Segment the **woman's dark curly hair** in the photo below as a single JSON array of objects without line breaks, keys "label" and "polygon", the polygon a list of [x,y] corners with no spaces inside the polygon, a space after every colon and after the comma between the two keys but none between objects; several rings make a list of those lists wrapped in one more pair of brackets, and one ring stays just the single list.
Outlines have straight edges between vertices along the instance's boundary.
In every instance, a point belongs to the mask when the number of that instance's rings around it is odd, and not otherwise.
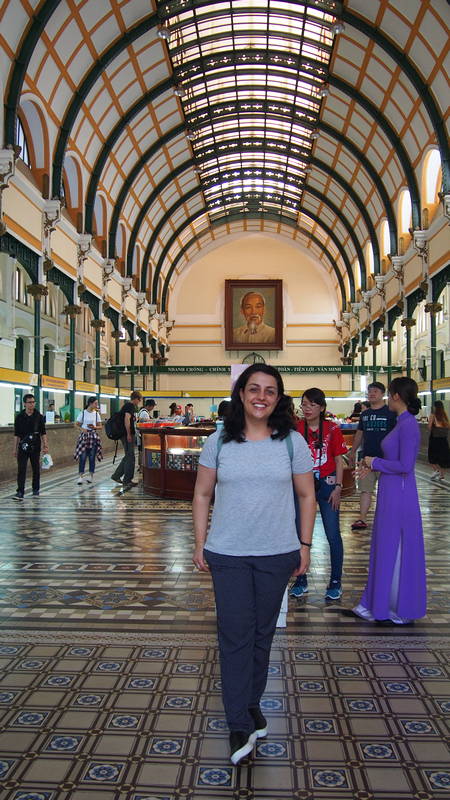
[{"label": "woman's dark curly hair", "polygon": [[279,398],[277,405],[268,420],[268,426],[274,431],[270,437],[274,439],[284,439],[295,426],[295,422],[292,412],[292,398],[284,393],[284,385],[280,374],[276,368],[266,364],[253,364],[241,373],[234,386],[231,397],[231,407],[224,419],[224,434],[223,439],[225,443],[230,441],[245,442],[244,434],[245,422],[244,408],[239,392],[244,389],[250,377],[256,373],[263,373],[272,377],[276,380]]}]

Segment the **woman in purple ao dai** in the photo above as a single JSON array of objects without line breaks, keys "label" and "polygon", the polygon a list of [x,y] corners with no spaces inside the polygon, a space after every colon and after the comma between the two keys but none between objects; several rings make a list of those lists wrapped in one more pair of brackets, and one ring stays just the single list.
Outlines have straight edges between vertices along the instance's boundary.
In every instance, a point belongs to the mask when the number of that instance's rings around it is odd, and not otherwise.
[{"label": "woman in purple ao dai", "polygon": [[383,458],[365,457],[361,470],[371,469],[381,472],[379,483],[371,546],[368,580],[359,604],[353,609],[353,613],[369,621],[377,621],[386,624],[405,624],[426,615],[426,583],[424,546],[421,516],[414,469],[420,443],[420,433],[418,424],[414,417],[420,411],[421,403],[417,396],[418,386],[411,378],[401,377],[393,380],[389,387],[389,408],[397,414],[397,425],[382,441]]}]

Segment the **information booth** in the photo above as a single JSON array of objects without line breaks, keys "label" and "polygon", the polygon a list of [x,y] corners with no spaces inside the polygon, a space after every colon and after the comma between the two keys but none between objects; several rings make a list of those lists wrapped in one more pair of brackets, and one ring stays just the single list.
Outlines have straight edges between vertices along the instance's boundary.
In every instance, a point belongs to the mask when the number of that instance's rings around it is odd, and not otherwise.
[{"label": "information booth", "polygon": [[159,427],[153,423],[142,423],[137,425],[142,437],[142,465],[144,490],[165,498],[182,499],[192,499],[193,495],[199,458],[204,443],[207,437],[217,429],[213,425],[204,427],[184,426],[171,427],[170,424],[164,423]]}]

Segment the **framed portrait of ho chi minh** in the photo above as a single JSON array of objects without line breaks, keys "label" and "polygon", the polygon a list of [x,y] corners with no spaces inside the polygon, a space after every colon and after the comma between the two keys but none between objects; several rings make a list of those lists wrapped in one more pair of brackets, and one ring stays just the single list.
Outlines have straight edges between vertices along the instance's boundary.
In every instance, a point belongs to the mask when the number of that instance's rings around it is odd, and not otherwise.
[{"label": "framed portrait of ho chi minh", "polygon": [[232,350],[283,350],[283,317],[282,294],[282,280],[277,279],[245,280],[230,279],[225,281],[225,349]]}]

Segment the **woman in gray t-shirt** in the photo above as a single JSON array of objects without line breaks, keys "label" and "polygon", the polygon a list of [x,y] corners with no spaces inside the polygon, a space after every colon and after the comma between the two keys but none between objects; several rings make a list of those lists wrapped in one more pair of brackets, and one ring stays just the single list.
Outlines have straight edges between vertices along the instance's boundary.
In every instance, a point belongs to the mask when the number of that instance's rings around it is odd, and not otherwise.
[{"label": "woman in gray t-shirt", "polygon": [[[216,601],[223,701],[230,734],[231,761],[236,764],[251,751],[257,738],[267,735],[267,723],[261,711],[260,701],[266,685],[271,645],[284,592],[289,578],[307,572],[316,506],[310,452],[303,438],[294,430],[295,424],[279,371],[268,365],[254,364],[243,372],[234,386],[230,410],[224,421],[224,428],[209,437],[201,453],[193,504],[195,543],[193,561],[199,570],[211,571]],[[299,547],[295,521],[293,486],[300,503],[302,540]],[[211,525],[208,533],[209,506],[215,489],[215,501]]]}]

